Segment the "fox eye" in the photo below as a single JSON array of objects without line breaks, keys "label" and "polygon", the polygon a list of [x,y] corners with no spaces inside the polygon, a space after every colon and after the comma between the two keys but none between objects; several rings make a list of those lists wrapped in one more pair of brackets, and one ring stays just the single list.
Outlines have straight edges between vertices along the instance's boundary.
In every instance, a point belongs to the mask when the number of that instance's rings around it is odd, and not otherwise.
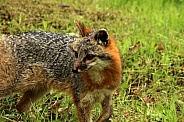
[{"label": "fox eye", "polygon": [[96,55],[88,54],[87,53],[86,59],[89,60],[93,59],[95,56]]}]

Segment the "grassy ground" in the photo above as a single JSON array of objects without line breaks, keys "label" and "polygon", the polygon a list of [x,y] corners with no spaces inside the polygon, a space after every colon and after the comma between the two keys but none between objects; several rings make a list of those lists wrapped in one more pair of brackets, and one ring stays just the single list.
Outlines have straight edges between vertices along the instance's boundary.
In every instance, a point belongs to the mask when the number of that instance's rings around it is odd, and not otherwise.
[{"label": "grassy ground", "polygon": [[[156,122],[184,122],[184,0],[99,0],[65,0],[65,2],[58,0],[0,0],[0,34],[13,34],[31,30],[40,30],[64,33],[77,33],[77,29],[74,26],[73,21],[77,20],[82,22],[89,26],[99,28],[106,28],[117,41],[122,54],[123,74],[122,73],[123,78],[121,86],[114,95],[113,99],[114,113],[111,119],[112,122]],[[18,113],[14,106],[18,100],[18,94],[6,99],[0,100],[0,121],[50,121],[54,122],[61,121],[68,121],[72,122],[76,121],[75,108],[70,98],[64,94],[50,94],[45,97],[33,105],[32,112],[29,117],[27,115]],[[94,119],[98,117],[100,110],[99,105],[95,105],[97,106],[93,109]],[[161,48],[157,49],[159,45]]]}]

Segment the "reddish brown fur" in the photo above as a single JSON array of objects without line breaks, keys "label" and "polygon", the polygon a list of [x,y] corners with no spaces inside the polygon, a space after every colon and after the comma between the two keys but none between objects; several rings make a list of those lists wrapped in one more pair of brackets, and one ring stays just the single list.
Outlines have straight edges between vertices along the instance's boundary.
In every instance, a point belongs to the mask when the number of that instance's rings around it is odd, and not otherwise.
[{"label": "reddish brown fur", "polygon": [[[10,50],[5,49],[6,45],[5,46],[6,37],[4,36],[3,35],[0,39],[0,82],[1,80],[0,85],[0,96],[5,96],[9,95],[12,91],[13,85],[14,85],[13,83],[15,79],[15,77],[17,73],[16,67],[15,60],[12,55]],[[10,89],[5,89],[8,87]]]}]

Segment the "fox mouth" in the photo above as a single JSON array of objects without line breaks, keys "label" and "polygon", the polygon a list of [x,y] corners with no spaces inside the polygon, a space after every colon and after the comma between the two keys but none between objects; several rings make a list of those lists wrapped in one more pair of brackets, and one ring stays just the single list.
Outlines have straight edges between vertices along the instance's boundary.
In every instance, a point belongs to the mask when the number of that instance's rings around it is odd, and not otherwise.
[{"label": "fox mouth", "polygon": [[72,71],[74,73],[81,73],[89,71],[92,67],[88,67],[84,69],[83,69],[79,67],[80,68],[73,68]]}]

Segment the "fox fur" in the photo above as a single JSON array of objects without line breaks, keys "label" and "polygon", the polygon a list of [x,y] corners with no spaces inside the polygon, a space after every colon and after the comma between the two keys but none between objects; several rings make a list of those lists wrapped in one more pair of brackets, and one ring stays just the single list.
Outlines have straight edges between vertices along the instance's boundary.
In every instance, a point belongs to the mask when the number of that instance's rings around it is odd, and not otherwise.
[{"label": "fox fur", "polygon": [[112,97],[113,93],[120,84],[122,72],[120,55],[119,50],[116,45],[116,42],[105,29],[93,29],[75,21],[75,24],[80,31],[81,37],[73,37],[66,34],[61,34],[49,32],[35,31],[26,32],[14,35],[3,35],[0,39],[0,97],[3,98],[15,93],[23,93],[22,97],[16,106],[17,110],[21,112],[26,112],[30,110],[32,103],[33,103],[47,93],[52,89],[55,89],[59,92],[66,91],[73,99],[73,101],[77,109],[78,120],[81,122],[92,122],[91,110],[95,102],[101,103],[102,107],[102,113],[96,122],[101,122],[108,121],[113,112],[112,103]]}]

